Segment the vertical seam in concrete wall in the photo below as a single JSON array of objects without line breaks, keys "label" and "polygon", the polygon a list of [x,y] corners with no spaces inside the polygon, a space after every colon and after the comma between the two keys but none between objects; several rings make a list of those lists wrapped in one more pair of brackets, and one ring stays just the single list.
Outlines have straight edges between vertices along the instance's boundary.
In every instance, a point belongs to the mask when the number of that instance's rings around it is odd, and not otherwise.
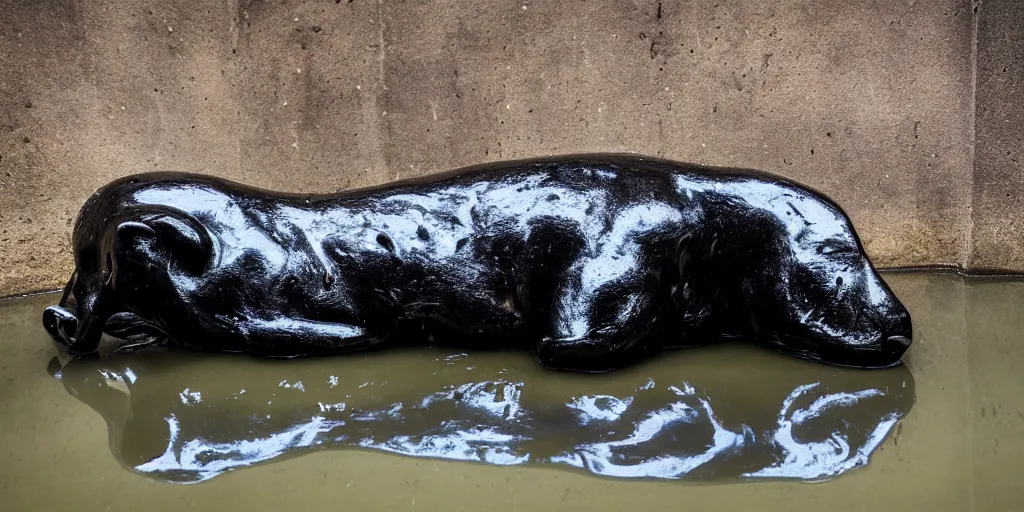
[{"label": "vertical seam in concrete wall", "polygon": [[[974,254],[975,206],[976,138],[978,64],[978,33],[981,4],[981,0],[972,0],[972,26],[970,64],[971,81],[970,92],[969,144],[968,229],[966,234],[967,248],[962,268],[967,269],[973,266]],[[965,343],[966,369],[965,387],[967,418],[965,429],[967,434],[968,456],[968,470],[973,476],[975,463],[974,458],[973,441],[972,390],[970,374],[970,354],[971,348],[970,337],[966,336]],[[963,305],[962,309],[965,334],[969,334],[969,295],[966,285],[961,289]],[[969,510],[975,510],[975,479],[971,478],[967,489],[968,495]],[[961,276],[961,281],[966,284],[966,280]]]},{"label": "vertical seam in concrete wall", "polygon": [[[243,21],[242,16],[238,14],[244,12],[242,5],[242,0],[229,0],[225,2],[228,9],[227,15],[231,18],[232,22],[228,28],[228,32],[230,36],[230,44],[231,54],[234,56],[237,50],[242,28]],[[232,170],[235,175],[242,176],[243,170],[242,135],[240,130],[235,130],[234,139],[236,149],[235,153],[236,157],[235,166]],[[238,96],[238,91],[232,87],[231,99],[234,103],[233,108],[235,112],[234,117],[236,127],[242,126],[243,121]],[[237,73],[238,64],[238,60],[231,57],[226,67],[232,68],[232,74]]]},{"label": "vertical seam in concrete wall", "polygon": [[377,7],[378,35],[379,56],[378,69],[378,84],[381,88],[381,90],[386,90],[386,86],[384,85],[385,77],[385,60],[386,56],[385,35],[385,24],[383,16],[383,0],[378,0]]},{"label": "vertical seam in concrete wall", "polygon": [[[377,98],[385,97],[387,93],[386,76],[386,52],[384,10],[384,0],[378,0],[377,10],[378,24],[378,37],[379,53]],[[381,169],[382,174],[388,172],[388,163],[384,151],[384,145],[388,142],[382,139],[383,135],[387,133],[384,126],[386,113],[379,108],[376,113],[377,117],[377,125],[378,153],[377,164]],[[395,179],[399,178],[396,173]]]},{"label": "vertical seam in concrete wall", "polygon": [[961,267],[966,270],[973,266],[974,256],[975,207],[976,142],[977,93],[978,71],[978,31],[981,6],[981,0],[972,0],[972,24],[970,66],[971,80],[969,105],[970,111],[968,140],[969,144],[968,171],[968,200],[967,231],[965,235],[966,243],[966,248]]},{"label": "vertical seam in concrete wall", "polygon": [[385,64],[386,54],[383,0],[378,0],[376,9],[378,36],[377,40],[378,46],[378,73],[374,95],[372,114],[374,118],[370,124],[373,130],[371,143],[374,151],[373,163],[379,172],[374,174],[383,175],[387,172],[388,164],[384,149],[385,142],[383,138],[386,131],[384,116],[386,112],[381,109],[382,99],[387,89],[385,82]]}]

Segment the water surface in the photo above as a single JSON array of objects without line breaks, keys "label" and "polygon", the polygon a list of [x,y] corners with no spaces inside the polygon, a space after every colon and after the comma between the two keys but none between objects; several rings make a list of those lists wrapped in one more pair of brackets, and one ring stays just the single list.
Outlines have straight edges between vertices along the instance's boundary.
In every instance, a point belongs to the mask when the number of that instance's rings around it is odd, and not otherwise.
[{"label": "water surface", "polygon": [[916,337],[905,366],[876,372],[839,369],[792,359],[753,347],[732,346],[676,352],[622,372],[595,377],[544,372],[528,354],[419,349],[307,361],[261,361],[243,357],[151,352],[78,360],[63,365],[38,322],[39,311],[53,299],[47,296],[0,302],[0,342],[7,352],[0,362],[0,498],[5,510],[49,509],[116,510],[244,507],[251,510],[324,507],[364,510],[419,508],[465,510],[571,509],[618,510],[628,507],[803,509],[1011,510],[1023,507],[1016,484],[1024,463],[1024,408],[1021,339],[1024,284],[919,274],[885,274],[914,316]]},{"label": "water surface", "polygon": [[272,361],[161,350],[109,357],[74,360],[55,371],[69,393],[101,414],[108,426],[111,452],[125,468],[166,482],[204,481],[220,474],[321,449],[368,449],[401,455],[502,465],[535,465],[572,468],[607,477],[722,481],[778,478],[813,480],[834,477],[867,463],[872,452],[913,407],[914,381],[904,365],[883,371],[841,370],[740,345],[676,352],[627,370],[605,375],[566,374],[544,370],[529,353],[464,353],[440,349],[397,350],[339,358]]}]

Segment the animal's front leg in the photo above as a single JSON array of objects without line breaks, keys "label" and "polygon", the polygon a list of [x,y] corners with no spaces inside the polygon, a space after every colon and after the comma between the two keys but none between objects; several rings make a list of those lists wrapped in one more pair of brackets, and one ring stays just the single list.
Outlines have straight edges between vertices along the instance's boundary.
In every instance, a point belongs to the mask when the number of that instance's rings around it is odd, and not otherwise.
[{"label": "animal's front leg", "polygon": [[365,328],[346,324],[285,317],[266,319],[247,319],[238,323],[237,327],[245,342],[255,354],[267,357],[288,358],[315,355],[350,352],[368,349],[380,339],[369,334]]},{"label": "animal's front leg", "polygon": [[579,337],[567,338],[545,337],[537,345],[537,357],[541,364],[548,368],[559,370],[590,372],[605,372],[625,367],[648,357],[656,350],[648,333],[615,326],[608,326],[602,328],[594,329]]},{"label": "animal's front leg", "polygon": [[[658,330],[658,308],[652,299],[654,293],[651,281],[645,273],[627,270],[613,275],[605,269],[636,269],[641,267],[625,265],[617,266],[595,259],[581,264],[563,286],[555,302],[552,334],[541,339],[536,348],[538,358],[543,365],[551,369],[594,372],[609,371],[627,366],[648,356],[656,349],[653,336]],[[606,278],[611,275],[611,279],[587,279],[598,275]]]}]

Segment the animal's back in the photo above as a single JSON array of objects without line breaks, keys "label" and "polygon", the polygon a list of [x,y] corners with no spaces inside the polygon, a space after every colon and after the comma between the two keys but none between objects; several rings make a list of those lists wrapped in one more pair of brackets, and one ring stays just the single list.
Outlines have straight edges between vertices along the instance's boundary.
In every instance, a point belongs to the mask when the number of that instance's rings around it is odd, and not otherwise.
[{"label": "animal's back", "polygon": [[552,216],[585,223],[601,216],[601,208],[615,209],[657,203],[679,206],[680,196],[711,181],[746,180],[755,179],[785,183],[782,179],[766,173],[701,166],[630,154],[591,154],[546,157],[475,165],[394,182],[331,193],[301,193],[267,190],[236,181],[211,176],[177,172],[141,173],[120,178],[99,189],[84,205],[82,213],[99,208],[105,212],[116,210],[126,203],[176,209],[192,215],[209,215],[241,208],[244,212],[264,209],[268,214],[290,209],[313,211],[330,222],[333,217],[373,214],[368,217],[403,214],[403,207],[442,217],[443,222],[463,221],[473,216],[477,226],[492,221]]}]

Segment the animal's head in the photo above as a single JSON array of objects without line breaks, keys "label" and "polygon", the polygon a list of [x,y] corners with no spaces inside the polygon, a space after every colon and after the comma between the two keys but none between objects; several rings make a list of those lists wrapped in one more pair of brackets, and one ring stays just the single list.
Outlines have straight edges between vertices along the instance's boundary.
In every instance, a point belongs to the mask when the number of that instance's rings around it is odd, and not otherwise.
[{"label": "animal's head", "polygon": [[[170,280],[168,269],[172,268],[185,272],[196,272],[204,266],[210,255],[210,242],[204,231],[195,227],[195,219],[171,208],[140,205],[129,200],[126,194],[139,180],[131,177],[104,186],[86,202],[78,216],[72,237],[75,265],[75,270],[68,282],[59,303],[43,311],[43,325],[52,338],[73,353],[87,353],[95,350],[104,331],[131,337],[140,326],[134,312],[124,309],[126,300],[139,293],[157,293],[160,288],[154,280]],[[134,301],[143,305],[147,301]]]},{"label": "animal's head", "polygon": [[911,316],[870,263],[849,219],[839,207],[818,193],[792,184],[770,180],[744,180],[727,184],[712,194],[708,213],[712,228],[704,232],[702,244],[715,244],[712,268],[726,276],[735,275],[732,303],[725,309],[743,326],[740,330],[786,353],[837,365],[874,368],[897,365],[912,342]]},{"label": "animal's head", "polygon": [[106,316],[101,314],[109,302],[109,294],[103,292],[108,286],[113,265],[110,239],[100,225],[107,221],[111,203],[110,187],[103,187],[87,200],[78,214],[72,236],[72,243],[75,269],[66,285],[59,303],[43,310],[43,325],[52,338],[72,352],[91,352],[99,342]]}]

